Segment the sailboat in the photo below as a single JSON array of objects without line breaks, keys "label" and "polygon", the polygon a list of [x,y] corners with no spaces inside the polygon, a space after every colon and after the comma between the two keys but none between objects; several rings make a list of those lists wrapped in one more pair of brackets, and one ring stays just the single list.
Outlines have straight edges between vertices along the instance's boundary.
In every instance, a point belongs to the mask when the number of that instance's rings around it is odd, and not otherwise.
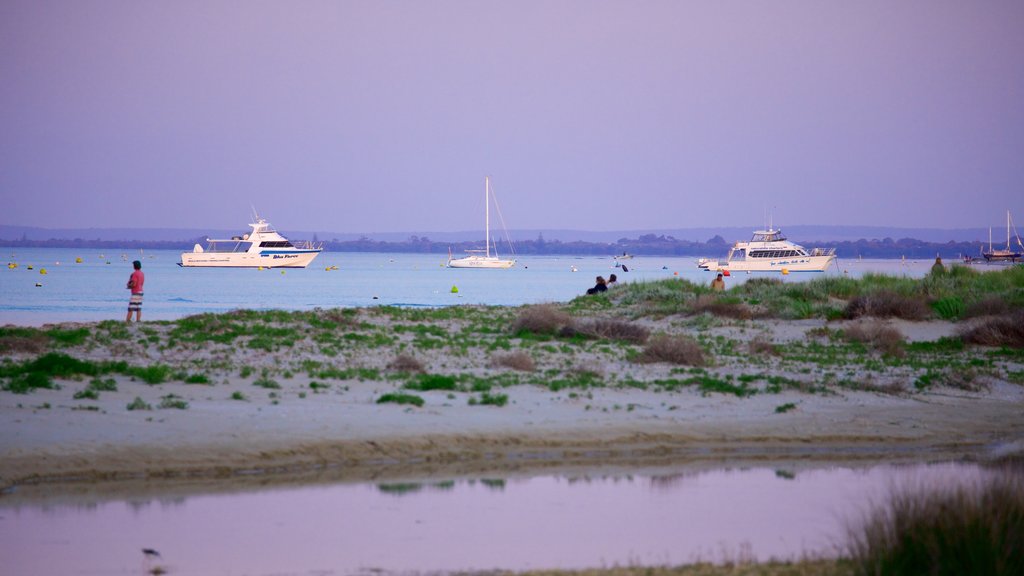
[{"label": "sailboat", "polygon": [[489,207],[493,194],[489,181],[489,177],[485,177],[485,249],[467,250],[470,255],[462,258],[453,259],[450,252],[447,266],[453,268],[507,269],[515,265],[516,261],[512,259],[502,259],[498,257],[496,245],[493,257],[491,253],[491,246],[489,218]]},{"label": "sailboat", "polygon": [[1006,261],[1015,262],[1024,258],[1024,246],[1014,226],[1014,234],[1017,243],[1020,250],[1011,250],[1011,236],[1010,232],[1012,224],[1009,210],[1007,210],[1007,241],[1005,249],[994,250],[992,246],[991,227],[989,231],[989,247],[988,251],[982,251],[982,256],[988,261]]}]

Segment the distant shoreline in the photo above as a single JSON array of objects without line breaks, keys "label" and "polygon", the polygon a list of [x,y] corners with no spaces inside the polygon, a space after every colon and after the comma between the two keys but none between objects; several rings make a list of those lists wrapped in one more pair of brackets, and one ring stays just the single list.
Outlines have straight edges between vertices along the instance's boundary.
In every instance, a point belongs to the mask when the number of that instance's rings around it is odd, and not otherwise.
[{"label": "distant shoreline", "polygon": [[[716,236],[705,242],[682,240],[670,236],[650,234],[631,239],[623,238],[616,242],[603,242],[544,240],[542,236],[532,240],[520,240],[512,242],[515,253],[521,255],[579,255],[612,256],[626,253],[637,256],[723,257],[731,245],[720,236]],[[921,259],[939,256],[947,260],[959,260],[963,255],[978,256],[987,243],[977,241],[967,242],[930,242],[909,238],[898,239],[887,238],[832,242],[819,242],[793,239],[806,247],[834,248],[841,259],[861,258],[895,259],[904,258]],[[407,241],[380,241],[367,238],[343,241],[332,240],[322,242],[326,252],[366,252],[426,254],[444,254],[479,247],[480,242],[456,242],[434,241],[426,237],[411,236]],[[174,241],[135,240],[63,239],[54,238],[46,240],[20,240],[0,239],[0,248],[75,248],[117,250],[155,249],[189,251],[196,243],[205,244],[204,238]]]}]

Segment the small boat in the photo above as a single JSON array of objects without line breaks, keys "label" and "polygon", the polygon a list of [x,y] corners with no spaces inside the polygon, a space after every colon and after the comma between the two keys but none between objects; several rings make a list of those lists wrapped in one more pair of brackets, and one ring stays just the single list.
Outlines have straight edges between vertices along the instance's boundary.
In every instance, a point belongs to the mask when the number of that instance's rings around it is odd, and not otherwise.
[{"label": "small boat", "polygon": [[625,252],[624,251],[621,255],[617,255],[613,257],[616,260],[628,260],[633,258],[634,256]]},{"label": "small boat", "polygon": [[835,248],[815,248],[808,251],[803,247],[787,240],[783,235],[781,230],[769,229],[754,231],[752,238],[749,242],[736,242],[724,260],[714,260],[707,258],[702,258],[697,261],[698,268],[708,271],[742,271],[753,272],[757,271],[780,272],[822,272],[836,259]]},{"label": "small boat", "polygon": [[[994,250],[992,244],[991,227],[989,230],[989,246],[988,251],[982,251],[982,255],[987,262],[1016,262],[1019,260],[1024,260],[1024,244],[1022,244],[1020,237],[1012,223],[1010,212],[1011,211],[1007,210],[1007,241],[1005,249]],[[1019,250],[1011,249],[1011,227],[1013,227],[1014,234]]]},{"label": "small boat", "polygon": [[[491,245],[489,219],[489,205],[494,195],[489,183],[489,177],[485,177],[485,249],[465,250],[472,255],[453,260],[450,249],[447,266],[451,268],[501,269],[511,268],[517,262],[513,259],[502,259],[497,256],[497,249],[495,244],[495,255],[491,256]],[[497,203],[495,199],[496,208]]]},{"label": "small boat", "polygon": [[322,244],[314,244],[310,242],[293,243],[273,229],[266,220],[254,215],[255,222],[249,224],[252,232],[226,240],[208,239],[206,248],[196,243],[193,251],[182,253],[180,267],[208,267],[297,268],[306,268],[322,250]]}]

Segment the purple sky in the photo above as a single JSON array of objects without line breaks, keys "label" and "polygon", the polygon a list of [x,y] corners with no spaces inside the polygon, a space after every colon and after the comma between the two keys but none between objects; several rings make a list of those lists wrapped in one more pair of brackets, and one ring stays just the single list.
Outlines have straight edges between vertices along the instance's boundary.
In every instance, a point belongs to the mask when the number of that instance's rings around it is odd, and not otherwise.
[{"label": "purple sky", "polygon": [[362,2],[78,1],[3,0],[0,14],[0,224],[54,227],[135,227],[244,228],[251,203],[281,229],[372,232],[482,229],[483,176],[490,173],[509,227],[604,230],[760,224],[767,206],[778,224],[854,224],[929,227],[999,227],[1008,207],[1024,222],[1024,1],[703,2],[669,1]]}]

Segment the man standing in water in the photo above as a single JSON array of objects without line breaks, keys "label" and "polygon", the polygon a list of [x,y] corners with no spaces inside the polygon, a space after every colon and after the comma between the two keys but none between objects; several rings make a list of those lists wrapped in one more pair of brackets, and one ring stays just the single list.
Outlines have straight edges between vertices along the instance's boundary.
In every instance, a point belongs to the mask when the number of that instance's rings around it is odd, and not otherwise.
[{"label": "man standing in water", "polygon": [[131,275],[126,287],[131,291],[131,294],[126,318],[126,322],[130,322],[133,310],[136,315],[136,322],[141,321],[141,309],[143,297],[144,274],[141,270],[142,264],[137,260],[133,262],[134,271]]}]

